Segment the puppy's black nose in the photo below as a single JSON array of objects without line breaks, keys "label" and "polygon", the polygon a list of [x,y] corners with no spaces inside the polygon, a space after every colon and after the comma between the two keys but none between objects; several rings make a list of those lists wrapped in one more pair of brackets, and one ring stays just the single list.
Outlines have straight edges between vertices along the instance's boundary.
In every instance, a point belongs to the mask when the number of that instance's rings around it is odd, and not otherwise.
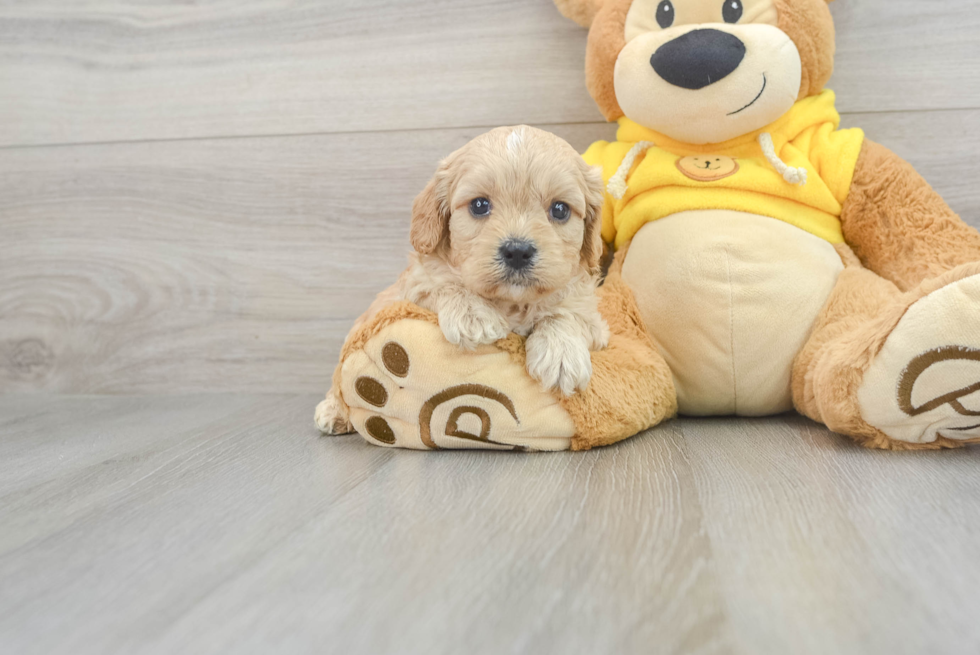
[{"label": "puppy's black nose", "polygon": [[737,69],[746,54],[746,48],[743,42],[733,35],[716,29],[699,29],[687,33],[661,46],[651,57],[651,65],[660,77],[672,85],[691,90],[698,90],[723,79]]},{"label": "puppy's black nose", "polygon": [[499,256],[504,265],[510,269],[516,271],[520,271],[533,265],[538,251],[534,244],[530,241],[523,239],[509,239],[502,244],[499,249]]}]

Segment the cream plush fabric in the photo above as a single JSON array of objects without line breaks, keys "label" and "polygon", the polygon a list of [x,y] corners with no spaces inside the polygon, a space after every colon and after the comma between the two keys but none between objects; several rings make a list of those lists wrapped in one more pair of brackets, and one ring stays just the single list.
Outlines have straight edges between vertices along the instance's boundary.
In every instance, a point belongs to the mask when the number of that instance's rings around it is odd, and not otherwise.
[{"label": "cream plush fabric", "polygon": [[553,395],[542,390],[507,353],[491,346],[480,347],[470,356],[460,357],[459,349],[447,342],[437,324],[418,320],[405,320],[386,327],[344,362],[342,392],[351,409],[351,421],[358,432],[377,445],[417,449],[488,449],[569,450],[575,431],[574,422]]},{"label": "cream plush fabric", "polygon": [[844,267],[832,244],[788,224],[752,214],[717,210],[685,212],[645,225],[632,241],[624,265],[623,278],[633,291],[646,326],[673,371],[681,414],[765,416],[793,409],[790,382],[793,362],[811,332],[812,326]]}]

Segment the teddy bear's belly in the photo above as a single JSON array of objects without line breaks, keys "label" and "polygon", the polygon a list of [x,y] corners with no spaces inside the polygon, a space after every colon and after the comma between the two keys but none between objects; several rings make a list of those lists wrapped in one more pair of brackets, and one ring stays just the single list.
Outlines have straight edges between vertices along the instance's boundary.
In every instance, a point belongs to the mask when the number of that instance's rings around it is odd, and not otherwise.
[{"label": "teddy bear's belly", "polygon": [[789,224],[767,217],[731,211],[687,211],[645,225],[633,239],[623,268],[624,278],[635,294],[646,327],[658,343],[674,375],[681,414],[766,416],[792,409],[791,386],[792,363],[808,337],[844,266],[833,245]]}]

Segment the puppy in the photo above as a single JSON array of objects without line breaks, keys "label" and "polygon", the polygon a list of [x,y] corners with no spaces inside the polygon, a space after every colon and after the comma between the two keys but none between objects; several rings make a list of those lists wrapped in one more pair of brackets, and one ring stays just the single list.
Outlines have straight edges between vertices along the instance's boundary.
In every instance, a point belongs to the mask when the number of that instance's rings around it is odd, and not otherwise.
[{"label": "puppy", "polygon": [[[598,310],[596,293],[602,250],[600,230],[603,184],[599,171],[591,169],[570,145],[554,135],[528,126],[499,128],[478,137],[445,159],[414,204],[411,231],[412,253],[409,266],[395,285],[379,295],[355,328],[395,301],[409,301],[436,313],[446,339],[466,350],[493,343],[513,332],[526,337],[527,371],[545,387],[570,395],[588,386],[592,373],[590,352],[607,346],[610,331]],[[316,423],[327,435],[352,432],[346,407],[334,387],[317,410]]]}]

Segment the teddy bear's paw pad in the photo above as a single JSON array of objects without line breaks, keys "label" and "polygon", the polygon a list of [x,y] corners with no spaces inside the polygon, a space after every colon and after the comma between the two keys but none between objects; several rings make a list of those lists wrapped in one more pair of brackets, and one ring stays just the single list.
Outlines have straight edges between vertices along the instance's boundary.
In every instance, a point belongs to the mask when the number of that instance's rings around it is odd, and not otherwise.
[{"label": "teddy bear's paw pad", "polygon": [[888,338],[883,348],[872,364],[859,391],[859,401],[864,419],[895,440],[921,444],[935,442],[939,437],[960,441],[980,439],[980,276],[972,276],[943,287],[913,304]]},{"label": "teddy bear's paw pad", "polygon": [[369,442],[383,446],[428,450],[445,449],[568,450],[575,432],[574,422],[553,396],[542,390],[510,355],[491,346],[480,347],[475,351],[463,351],[447,342],[438,325],[418,320],[403,320],[385,328],[347,358],[342,369],[341,394],[351,409],[350,420],[356,430]]}]

